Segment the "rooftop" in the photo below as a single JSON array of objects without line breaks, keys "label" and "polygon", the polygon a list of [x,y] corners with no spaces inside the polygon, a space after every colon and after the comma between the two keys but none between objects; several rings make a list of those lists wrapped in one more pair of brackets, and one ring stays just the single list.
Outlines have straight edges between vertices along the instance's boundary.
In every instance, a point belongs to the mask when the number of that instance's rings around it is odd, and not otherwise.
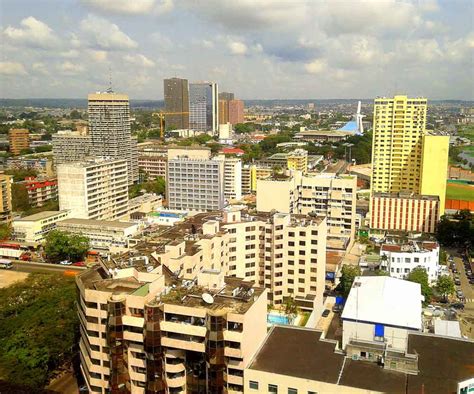
[{"label": "rooftop", "polygon": [[439,247],[437,242],[424,241],[418,242],[413,242],[402,244],[383,244],[381,247],[381,252],[385,251],[392,252],[417,253],[420,252],[426,252],[434,250]]},{"label": "rooftop", "polygon": [[137,225],[129,222],[113,221],[99,220],[83,219],[75,218],[69,218],[71,219],[66,219],[57,224],[60,226],[66,226],[70,225],[75,226],[82,226],[104,228],[108,228],[125,229]]},{"label": "rooftop", "polygon": [[422,303],[421,288],[419,284],[399,279],[382,276],[362,277],[360,276],[355,278],[342,314],[342,319],[347,320],[374,323],[407,328],[417,330],[422,329]]},{"label": "rooftop", "polygon": [[55,216],[69,212],[67,210],[63,210],[61,211],[45,211],[41,212],[28,216],[19,219],[15,219],[15,221],[19,221],[21,222],[42,220],[55,217]]},{"label": "rooftop", "polygon": [[432,200],[439,201],[439,196],[421,195],[413,193],[404,192],[394,193],[388,193],[374,192],[373,195],[374,197],[383,198],[398,198],[424,200]]}]

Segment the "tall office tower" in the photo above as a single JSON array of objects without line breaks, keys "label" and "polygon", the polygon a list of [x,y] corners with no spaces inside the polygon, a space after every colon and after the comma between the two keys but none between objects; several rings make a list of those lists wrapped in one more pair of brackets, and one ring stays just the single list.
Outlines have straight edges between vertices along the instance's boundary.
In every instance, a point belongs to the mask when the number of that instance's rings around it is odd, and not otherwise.
[{"label": "tall office tower", "polygon": [[218,132],[219,116],[218,84],[214,82],[198,82],[189,84],[189,102],[190,114],[189,118],[190,128],[197,131],[206,131],[215,134]]},{"label": "tall office tower", "polygon": [[231,100],[229,101],[228,102],[228,121],[232,124],[244,123],[244,102],[241,100]]},{"label": "tall office tower", "polygon": [[12,198],[11,189],[12,177],[8,175],[0,174],[0,223],[10,223],[12,219]]},{"label": "tall office tower", "polygon": [[219,99],[219,125],[223,124],[227,124],[229,121],[229,104],[228,106],[229,101],[225,100]]},{"label": "tall office tower", "polygon": [[165,112],[168,113],[176,113],[173,115],[165,115],[165,121],[166,127],[171,127],[175,129],[189,129],[189,102],[188,79],[172,78],[169,79],[164,79],[164,90]]},{"label": "tall office tower", "polygon": [[62,130],[52,135],[53,155],[55,165],[71,162],[80,161],[86,157],[91,155],[92,141],[90,135],[78,131]]},{"label": "tall office tower", "polygon": [[116,220],[127,217],[129,208],[128,203],[128,165],[127,160],[96,158],[77,162],[60,164],[57,168],[59,204],[61,210],[71,210],[70,217],[75,218],[103,220]]},{"label": "tall office tower", "polygon": [[10,152],[14,155],[19,155],[22,150],[29,149],[30,144],[29,143],[29,133],[28,129],[11,129],[8,136],[9,138],[9,146]]},{"label": "tall office tower", "polygon": [[402,191],[419,193],[421,182],[422,142],[426,124],[427,102],[426,98],[409,98],[405,96],[396,96],[392,98],[376,98],[374,107],[372,158],[372,179],[371,184],[372,192],[396,193]]},{"label": "tall office tower", "polygon": [[222,160],[212,159],[208,160],[202,159],[191,159],[183,157],[168,159],[167,187],[166,190],[167,194],[168,206],[172,209],[177,209],[201,211],[210,211],[219,210],[224,207],[224,164]]},{"label": "tall office tower", "polygon": [[89,131],[92,142],[92,154],[95,156],[110,157],[116,159],[126,159],[128,168],[129,184],[138,181],[138,162],[137,151],[131,136],[130,111],[128,95],[122,94],[118,94],[112,92],[88,94],[88,105]]}]

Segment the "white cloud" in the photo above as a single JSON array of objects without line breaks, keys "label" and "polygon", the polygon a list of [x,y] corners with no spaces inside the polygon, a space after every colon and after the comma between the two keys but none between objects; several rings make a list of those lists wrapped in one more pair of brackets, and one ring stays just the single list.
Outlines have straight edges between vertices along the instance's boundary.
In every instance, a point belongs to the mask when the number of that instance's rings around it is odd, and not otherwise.
[{"label": "white cloud", "polygon": [[155,32],[150,35],[150,38],[153,42],[155,47],[163,51],[168,51],[172,50],[175,46],[170,38],[164,35],[160,32]]},{"label": "white cloud", "polygon": [[162,14],[171,11],[173,8],[173,0],[162,0],[157,2],[156,0],[86,0],[82,0],[83,4],[95,10],[106,13],[112,13],[124,15],[146,15],[151,13]]},{"label": "white cloud", "polygon": [[214,43],[212,41],[204,39],[204,40],[201,41],[202,46],[205,48],[210,49],[214,48]]},{"label": "white cloud", "polygon": [[77,64],[72,63],[69,61],[65,61],[57,66],[58,69],[62,74],[71,76],[79,74],[85,70],[84,66]]},{"label": "white cloud", "polygon": [[0,74],[10,76],[19,76],[26,75],[27,73],[25,68],[22,63],[14,62],[0,62]]},{"label": "white cloud", "polygon": [[40,62],[37,62],[32,64],[32,68],[36,73],[44,75],[49,75],[49,71],[47,67],[44,63]]},{"label": "white cloud", "polygon": [[75,58],[79,57],[79,51],[74,49],[72,49],[70,50],[61,52],[60,55],[61,57],[66,58]]},{"label": "white cloud", "polygon": [[103,18],[92,15],[88,15],[88,17],[82,20],[80,24],[82,31],[86,33],[92,41],[92,45],[100,49],[122,50],[135,48],[139,45],[126,34],[120,30],[120,28],[116,25]]},{"label": "white cloud", "polygon": [[98,50],[89,50],[88,53],[91,59],[96,62],[103,62],[107,61],[108,55],[106,51]]},{"label": "white cloud", "polygon": [[311,62],[304,65],[305,69],[309,74],[319,74],[326,70],[327,65],[325,60],[321,59],[316,59]]},{"label": "white cloud", "polygon": [[16,28],[9,25],[4,31],[4,35],[9,39],[17,44],[24,45],[34,48],[38,48],[47,49],[55,47],[59,44],[59,40],[56,36],[53,31],[48,25],[32,16],[24,19],[20,22],[21,28]]},{"label": "white cloud", "polygon": [[138,54],[134,55],[126,55],[124,58],[127,62],[140,66],[148,68],[153,67],[155,66],[155,62],[151,60],[145,56],[141,54]]},{"label": "white cloud", "polygon": [[247,53],[248,49],[246,44],[242,42],[237,41],[233,41],[228,43],[228,47],[233,55],[244,55]]}]

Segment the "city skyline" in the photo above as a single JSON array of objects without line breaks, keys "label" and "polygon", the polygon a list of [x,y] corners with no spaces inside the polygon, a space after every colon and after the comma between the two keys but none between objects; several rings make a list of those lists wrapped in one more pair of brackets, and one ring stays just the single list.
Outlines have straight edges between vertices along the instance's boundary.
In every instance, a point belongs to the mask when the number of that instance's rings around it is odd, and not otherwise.
[{"label": "city skyline", "polygon": [[162,80],[173,76],[185,78],[191,82],[199,80],[214,80],[226,91],[234,91],[241,99],[369,98],[403,92],[410,96],[424,96],[430,99],[473,99],[472,58],[470,54],[474,44],[469,8],[473,4],[467,1],[445,2],[350,2],[342,3],[300,2],[291,6],[287,3],[267,1],[258,4],[248,1],[234,3],[207,1],[183,2],[144,0],[131,3],[124,1],[106,2],[98,0],[60,2],[4,2],[0,31],[4,42],[0,62],[0,72],[3,82],[1,96],[7,98],[69,98],[84,97],[87,93],[106,89],[111,74],[115,90],[136,99],[163,99]]}]

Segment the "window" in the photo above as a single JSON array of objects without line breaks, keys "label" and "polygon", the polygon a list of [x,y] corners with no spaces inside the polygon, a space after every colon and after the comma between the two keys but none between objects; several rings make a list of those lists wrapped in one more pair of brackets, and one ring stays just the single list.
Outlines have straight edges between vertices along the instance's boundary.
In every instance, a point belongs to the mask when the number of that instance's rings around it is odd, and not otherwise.
[{"label": "window", "polygon": [[288,394],[297,394],[298,392],[298,390],[294,388],[288,388]]},{"label": "window", "polygon": [[257,390],[259,389],[259,385],[258,382],[254,381],[249,381],[249,388],[252,389]]},{"label": "window", "polygon": [[313,391],[308,391],[308,394],[317,394],[317,392]]},{"label": "window", "polygon": [[277,385],[269,384],[268,387],[268,392],[271,393],[278,393],[278,387]]}]

